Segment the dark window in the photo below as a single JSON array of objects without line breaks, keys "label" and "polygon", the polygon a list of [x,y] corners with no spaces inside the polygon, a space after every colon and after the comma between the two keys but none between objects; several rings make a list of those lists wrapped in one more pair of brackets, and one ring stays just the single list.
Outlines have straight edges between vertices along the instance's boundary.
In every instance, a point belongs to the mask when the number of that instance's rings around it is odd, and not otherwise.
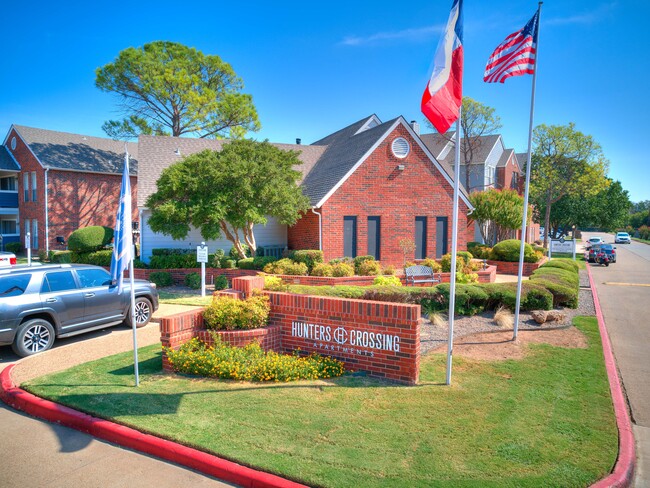
[{"label": "dark window", "polygon": [[77,275],[79,279],[80,283],[83,288],[91,287],[106,286],[111,284],[111,278],[110,273],[103,269],[84,269],[80,270],[77,270]]},{"label": "dark window", "polygon": [[368,243],[367,254],[374,256],[376,260],[380,260],[380,244],[381,240],[380,231],[380,216],[369,216],[368,219],[368,230],[367,235]]},{"label": "dark window", "polygon": [[448,253],[448,217],[436,217],[436,258],[439,258]]},{"label": "dark window", "polygon": [[426,257],[427,249],[427,217],[415,217],[415,259],[423,259]]},{"label": "dark window", "polygon": [[18,275],[12,275],[0,277],[0,297],[5,297],[18,296],[23,294],[29,282],[32,275],[30,274],[22,274]]},{"label": "dark window", "polygon": [[357,216],[345,216],[344,219],[344,256],[349,257],[356,257],[357,253]]},{"label": "dark window", "polygon": [[71,271],[63,271],[59,272],[46,273],[41,292],[43,293],[61,291],[76,289],[77,286]]}]

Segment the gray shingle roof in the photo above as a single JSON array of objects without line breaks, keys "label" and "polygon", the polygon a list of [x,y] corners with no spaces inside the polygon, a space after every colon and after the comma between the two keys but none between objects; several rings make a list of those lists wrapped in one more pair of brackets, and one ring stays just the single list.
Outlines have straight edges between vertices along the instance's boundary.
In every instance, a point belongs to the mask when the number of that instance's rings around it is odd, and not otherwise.
[{"label": "gray shingle roof", "polygon": [[[489,135],[470,138],[475,144],[473,159],[470,164],[484,164],[490,153],[499,139],[500,135]],[[424,134],[420,136],[423,141],[436,158],[438,158],[447,141],[438,133]],[[449,162],[453,162],[454,153],[452,149],[447,156],[443,159]],[[461,138],[461,149],[464,142],[465,138]],[[451,140],[452,148],[455,143]],[[447,134],[453,135],[453,131]]]},{"label": "gray shingle roof", "polygon": [[497,164],[497,167],[505,167],[508,161],[513,154],[514,153],[514,149],[505,149],[500,158]]},{"label": "gray shingle roof", "polygon": [[527,152],[525,153],[515,153],[515,155],[517,159],[518,165],[522,171],[525,167],[527,163],[528,154]]},{"label": "gray shingle roof", "polygon": [[421,134],[420,137],[430,151],[436,159],[439,159],[442,151],[447,146],[454,135],[456,131],[448,131],[444,136],[438,133]]},{"label": "gray shingle roof", "polygon": [[20,168],[15,161],[11,155],[8,149],[4,146],[0,145],[0,170],[19,171]]},{"label": "gray shingle roof", "polygon": [[[206,149],[219,150],[229,140],[219,140],[140,135],[138,144],[139,148],[138,197],[138,207],[144,207],[147,198],[157,190],[156,183],[164,169],[179,161],[185,156],[199,152]],[[284,150],[294,150],[300,152],[298,157],[302,164],[294,168],[304,175],[308,174],[327,147],[291,144],[272,144],[277,147]]]},{"label": "gray shingle roof", "polygon": [[302,182],[303,193],[310,198],[311,205],[315,205],[332,190],[355,165],[372,146],[385,134],[387,130],[397,119],[390,120],[358,134],[355,133],[373,116],[369,116],[314,143],[314,145],[320,145],[327,144],[327,149]]},{"label": "gray shingle roof", "polygon": [[[124,142],[109,139],[15,125],[14,126],[20,135],[43,165],[54,169],[65,170],[117,174],[121,174],[123,170],[124,158]],[[136,175],[138,171],[138,144],[130,141],[127,145],[130,157],[130,175]]]}]

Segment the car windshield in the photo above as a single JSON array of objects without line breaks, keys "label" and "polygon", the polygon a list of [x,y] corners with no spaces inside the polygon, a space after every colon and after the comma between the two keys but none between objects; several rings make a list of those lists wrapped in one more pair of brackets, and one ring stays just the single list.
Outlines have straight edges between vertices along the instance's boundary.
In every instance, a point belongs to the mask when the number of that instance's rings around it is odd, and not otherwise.
[{"label": "car windshield", "polygon": [[627,237],[630,235],[627,233],[618,233],[617,235],[620,237]]},{"label": "car windshield", "polygon": [[599,246],[601,250],[610,251],[613,249],[612,245],[604,244],[600,246]]}]

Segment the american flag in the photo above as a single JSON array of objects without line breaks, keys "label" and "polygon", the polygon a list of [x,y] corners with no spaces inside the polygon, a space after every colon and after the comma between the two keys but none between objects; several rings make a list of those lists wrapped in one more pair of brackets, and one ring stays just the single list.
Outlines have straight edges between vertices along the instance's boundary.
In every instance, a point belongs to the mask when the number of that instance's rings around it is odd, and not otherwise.
[{"label": "american flag", "polygon": [[534,73],[536,56],[539,21],[539,9],[536,13],[524,27],[524,28],[508,36],[494,51],[488,60],[484,75],[484,82],[499,82],[503,83],[506,79],[512,76],[517,76]]},{"label": "american flag", "polygon": [[123,278],[123,274],[124,270],[129,269],[130,262],[132,258],[132,238],[131,219],[132,205],[129,172],[129,156],[127,151],[125,158],[124,169],[116,225],[114,233],[114,245],[110,269],[112,281],[117,284],[118,292],[122,292]]}]

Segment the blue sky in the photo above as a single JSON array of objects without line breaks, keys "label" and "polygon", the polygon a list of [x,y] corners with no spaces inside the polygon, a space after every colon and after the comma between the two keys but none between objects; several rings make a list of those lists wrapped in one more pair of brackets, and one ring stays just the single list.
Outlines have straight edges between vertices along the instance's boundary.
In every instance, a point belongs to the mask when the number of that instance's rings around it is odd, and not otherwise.
[{"label": "blue sky", "polygon": [[[217,54],[232,65],[245,84],[245,91],[253,95],[263,128],[255,138],[291,143],[299,136],[307,144],[374,112],[384,121],[399,115],[423,123],[419,102],[432,67],[433,56],[442,27],[446,22],[452,0],[414,0],[403,4],[378,0],[371,2],[201,2],[185,3],[160,1],[153,6],[148,2],[22,2],[5,9],[0,50],[0,129],[4,134],[12,123],[99,136],[104,120],[118,118],[115,98],[94,88],[94,69],[112,61],[122,49],[156,40],[170,40],[193,46],[207,54]],[[596,138],[610,162],[609,176],[621,181],[633,201],[650,199],[650,167],[646,153],[650,99],[644,90],[650,75],[646,61],[649,44],[646,29],[650,3],[643,0],[612,1],[594,0],[552,1],[544,3],[540,27],[539,68],[535,124],[565,124],[575,121],[577,129]],[[537,9],[536,1],[465,0],[464,50],[465,56],[464,94],[495,108],[504,125],[502,132],[506,145],[521,153],[526,150],[532,76],[508,79],[504,85],[482,83],[482,75],[487,57],[506,35],[522,27]]]}]

